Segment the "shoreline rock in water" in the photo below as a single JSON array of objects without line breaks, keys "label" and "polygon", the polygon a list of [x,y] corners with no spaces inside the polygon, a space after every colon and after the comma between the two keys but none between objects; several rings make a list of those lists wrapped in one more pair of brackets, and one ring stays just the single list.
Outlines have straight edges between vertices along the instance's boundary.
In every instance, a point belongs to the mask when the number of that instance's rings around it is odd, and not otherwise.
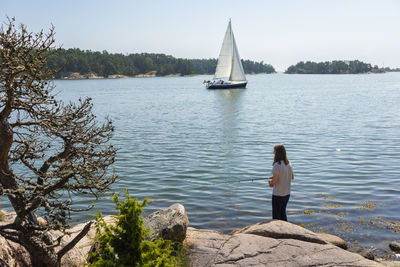
[{"label": "shoreline rock in water", "polygon": [[98,74],[94,73],[90,73],[82,74],[78,72],[70,72],[62,73],[62,76],[57,78],[57,79],[66,80],[74,80],[93,79],[103,79],[105,78],[110,79],[131,78],[141,78],[162,77],[185,77],[196,76],[200,74],[195,74],[183,75],[180,73],[176,73],[165,75],[163,75],[157,76],[157,71],[151,71],[143,74],[127,75],[117,74],[113,74],[106,76],[102,76]]},{"label": "shoreline rock in water", "polygon": [[[346,242],[335,236],[315,233],[297,225],[282,221],[270,220],[252,225],[236,230],[229,234],[224,234],[216,231],[196,229],[188,226],[189,222],[184,206],[180,204],[174,204],[168,208],[154,212],[145,219],[146,226],[150,228],[151,235],[148,239],[153,240],[159,237],[179,242],[183,241],[185,252],[191,267],[222,266],[335,266],[385,266],[377,262],[366,259],[359,255],[340,248],[346,246]],[[88,234],[70,251],[63,257],[62,266],[85,266],[88,253],[94,243],[93,239],[96,232],[93,226]],[[0,259],[12,266],[29,266],[29,255],[20,245],[6,240],[0,236]],[[72,234],[61,241],[63,245],[74,238],[87,223],[83,223],[73,227],[68,231]],[[15,218],[15,213],[6,213],[4,221],[0,225],[12,222]],[[106,216],[104,220],[108,223],[114,223],[115,216]],[[396,266],[397,262],[390,262],[386,266]],[[52,236],[57,237],[57,232],[53,232]]]},{"label": "shoreline rock in water", "polygon": [[400,243],[394,242],[394,241],[389,244],[389,248],[394,252],[396,253],[400,253]]}]

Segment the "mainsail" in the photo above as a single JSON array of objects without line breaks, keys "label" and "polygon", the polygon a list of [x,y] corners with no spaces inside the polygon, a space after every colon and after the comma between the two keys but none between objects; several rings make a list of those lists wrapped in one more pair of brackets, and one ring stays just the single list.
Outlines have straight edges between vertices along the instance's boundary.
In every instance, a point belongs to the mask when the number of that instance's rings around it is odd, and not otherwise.
[{"label": "mainsail", "polygon": [[242,65],[234,37],[231,26],[231,22],[230,20],[227,28],[223,42],[219,56],[216,71],[213,79],[227,79],[230,81],[246,81],[246,80]]}]

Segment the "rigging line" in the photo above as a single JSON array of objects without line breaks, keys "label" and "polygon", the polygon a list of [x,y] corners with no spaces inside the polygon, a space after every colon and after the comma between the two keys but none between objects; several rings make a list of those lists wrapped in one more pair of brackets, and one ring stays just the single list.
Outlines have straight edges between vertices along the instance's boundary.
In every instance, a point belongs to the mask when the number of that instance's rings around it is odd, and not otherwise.
[{"label": "rigging line", "polygon": [[[269,177],[264,177],[266,178],[260,178],[246,179],[233,181],[217,182],[205,181],[201,181],[201,183],[203,183],[211,185],[217,185],[228,184],[237,183],[248,182],[252,182],[256,181],[265,180],[269,179]],[[192,182],[194,181],[190,179],[185,180],[187,181]]]},{"label": "rigging line", "polygon": [[258,178],[248,179],[240,180],[229,182],[224,182],[224,184],[231,183],[236,183],[247,182],[251,182],[255,181],[266,180],[270,178],[268,177],[264,178]]}]

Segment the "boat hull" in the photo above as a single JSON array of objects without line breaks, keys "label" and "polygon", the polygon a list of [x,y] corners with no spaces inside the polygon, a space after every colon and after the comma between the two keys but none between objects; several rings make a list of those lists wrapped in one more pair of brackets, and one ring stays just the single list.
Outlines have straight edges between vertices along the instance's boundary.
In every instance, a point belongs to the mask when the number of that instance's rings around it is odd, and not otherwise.
[{"label": "boat hull", "polygon": [[209,89],[226,89],[241,88],[245,88],[247,84],[247,82],[242,82],[244,83],[232,83],[214,84],[210,83],[206,85],[206,88]]}]

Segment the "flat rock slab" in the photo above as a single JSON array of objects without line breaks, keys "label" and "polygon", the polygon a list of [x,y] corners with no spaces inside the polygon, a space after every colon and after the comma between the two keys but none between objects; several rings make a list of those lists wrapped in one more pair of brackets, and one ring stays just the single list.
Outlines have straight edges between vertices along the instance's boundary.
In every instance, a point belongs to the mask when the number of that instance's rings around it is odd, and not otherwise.
[{"label": "flat rock slab", "polygon": [[389,267],[400,267],[400,261],[381,261],[380,263],[384,266]]},{"label": "flat rock slab", "polygon": [[187,229],[187,235],[185,242],[187,253],[191,266],[196,267],[219,266],[217,267],[250,266],[329,266],[357,266],[361,267],[372,266],[383,266],[375,262],[368,260],[357,254],[349,252],[331,244],[304,241],[297,239],[278,239],[247,233],[241,233],[237,232],[227,235],[214,231],[204,230],[200,230],[190,227]]}]

